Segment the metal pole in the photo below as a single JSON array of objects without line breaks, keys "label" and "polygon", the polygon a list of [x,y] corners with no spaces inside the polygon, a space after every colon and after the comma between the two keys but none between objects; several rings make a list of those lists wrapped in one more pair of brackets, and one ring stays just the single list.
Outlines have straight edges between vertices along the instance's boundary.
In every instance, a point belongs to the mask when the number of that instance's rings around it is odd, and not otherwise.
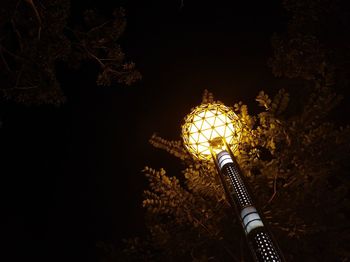
[{"label": "metal pole", "polygon": [[[233,203],[240,219],[253,256],[256,261],[269,262],[280,262],[285,261],[281,252],[265,225],[255,206],[247,188],[244,183],[241,171],[233,155],[225,150],[215,155],[213,153],[214,160],[226,193],[228,195],[230,203],[234,200]],[[226,183],[225,178],[228,178],[233,190],[233,194],[229,193]]]}]

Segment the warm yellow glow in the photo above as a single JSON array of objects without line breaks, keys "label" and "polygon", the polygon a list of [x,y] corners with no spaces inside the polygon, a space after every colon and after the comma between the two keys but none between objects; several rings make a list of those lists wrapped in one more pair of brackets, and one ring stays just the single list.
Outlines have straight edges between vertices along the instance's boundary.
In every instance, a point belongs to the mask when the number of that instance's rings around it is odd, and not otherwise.
[{"label": "warm yellow glow", "polygon": [[[197,107],[189,114],[185,118],[185,122],[182,128],[182,134],[185,145],[191,154],[202,160],[211,160],[211,149],[216,153],[222,150],[224,144],[219,142],[224,142],[233,150],[235,150],[238,144],[240,137],[240,125],[237,117],[231,109],[220,103],[212,103],[208,104],[203,104]],[[218,146],[217,142],[215,147],[213,144],[218,141],[222,146]]]}]

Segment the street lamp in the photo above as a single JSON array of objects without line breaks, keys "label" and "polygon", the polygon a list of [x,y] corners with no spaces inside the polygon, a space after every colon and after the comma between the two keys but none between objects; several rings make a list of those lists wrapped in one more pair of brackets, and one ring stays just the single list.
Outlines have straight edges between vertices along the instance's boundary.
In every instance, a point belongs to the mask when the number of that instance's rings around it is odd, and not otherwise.
[{"label": "street lamp", "polygon": [[[185,117],[185,122],[182,127],[182,135],[185,146],[190,153],[196,158],[203,161],[214,161],[222,183],[230,203],[234,206],[239,217],[255,261],[270,261],[275,262],[280,261],[284,261],[283,257],[276,244],[273,240],[253,202],[251,195],[246,187],[242,173],[236,161],[232,152],[237,148],[241,137],[241,125],[237,116],[231,109],[220,103],[206,103],[194,108],[192,112]],[[232,188],[233,194],[230,193],[227,184],[227,179]]]}]

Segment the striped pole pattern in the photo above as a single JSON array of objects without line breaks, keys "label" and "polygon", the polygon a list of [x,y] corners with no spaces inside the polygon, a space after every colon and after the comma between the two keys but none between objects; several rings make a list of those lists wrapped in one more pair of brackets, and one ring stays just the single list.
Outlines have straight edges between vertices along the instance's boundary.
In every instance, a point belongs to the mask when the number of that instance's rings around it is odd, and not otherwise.
[{"label": "striped pole pattern", "polygon": [[283,260],[266,229],[264,224],[258,212],[254,206],[254,204],[244,183],[240,171],[235,162],[227,151],[219,152],[216,157],[218,169],[224,177],[228,177],[233,189],[233,196],[237,209],[240,213],[239,215],[246,235],[255,259],[258,261],[275,262],[283,261]]}]

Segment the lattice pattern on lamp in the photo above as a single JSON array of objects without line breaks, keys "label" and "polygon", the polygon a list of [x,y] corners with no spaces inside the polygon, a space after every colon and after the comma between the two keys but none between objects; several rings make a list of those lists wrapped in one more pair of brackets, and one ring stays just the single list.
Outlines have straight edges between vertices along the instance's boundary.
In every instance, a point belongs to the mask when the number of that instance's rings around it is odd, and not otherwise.
[{"label": "lattice pattern on lamp", "polygon": [[185,145],[191,154],[202,160],[212,160],[211,149],[216,153],[220,152],[224,148],[219,148],[211,146],[211,142],[216,138],[222,138],[233,151],[237,147],[240,136],[240,124],[237,117],[231,109],[220,103],[211,103],[207,104],[202,104],[194,109],[191,113],[186,116],[185,123],[182,127],[182,135]]}]

